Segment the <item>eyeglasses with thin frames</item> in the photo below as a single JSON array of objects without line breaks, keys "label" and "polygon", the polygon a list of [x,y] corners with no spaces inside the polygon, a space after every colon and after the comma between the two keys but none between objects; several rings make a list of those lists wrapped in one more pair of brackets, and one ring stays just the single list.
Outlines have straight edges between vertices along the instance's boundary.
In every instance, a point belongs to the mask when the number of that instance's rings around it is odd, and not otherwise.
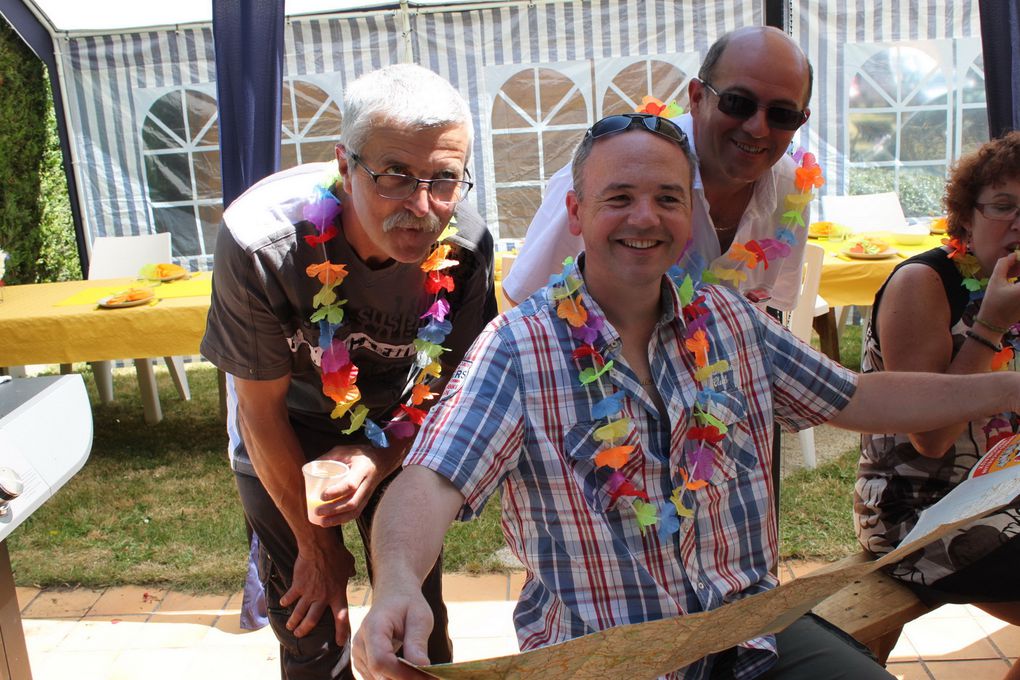
[{"label": "eyeglasses with thin frames", "polygon": [[986,218],[995,221],[1013,222],[1020,214],[1020,206],[1015,204],[991,202],[981,203],[976,202],[974,207]]},{"label": "eyeglasses with thin frames", "polygon": [[352,152],[347,155],[353,163],[361,167],[372,179],[378,195],[391,200],[402,200],[406,199],[415,193],[420,185],[425,185],[428,193],[433,200],[440,203],[455,204],[464,200],[473,186],[473,182],[465,179],[440,178],[436,179],[422,179],[409,175],[397,173],[377,173],[367,167],[359,155]]},{"label": "eyeglasses with thin frames", "polygon": [[808,116],[804,111],[774,105],[766,106],[762,105],[756,100],[743,95],[728,91],[720,93],[708,82],[700,81],[718,100],[717,108],[726,115],[742,120],[750,119],[760,108],[766,112],[766,121],[771,128],[792,131],[799,129],[807,120]]},{"label": "eyeglasses with thin frames", "polygon": [[682,129],[670,120],[656,115],[644,113],[628,113],[608,116],[594,123],[585,134],[594,139],[621,132],[636,127],[641,127],[681,145],[686,150],[690,150],[687,136]]}]

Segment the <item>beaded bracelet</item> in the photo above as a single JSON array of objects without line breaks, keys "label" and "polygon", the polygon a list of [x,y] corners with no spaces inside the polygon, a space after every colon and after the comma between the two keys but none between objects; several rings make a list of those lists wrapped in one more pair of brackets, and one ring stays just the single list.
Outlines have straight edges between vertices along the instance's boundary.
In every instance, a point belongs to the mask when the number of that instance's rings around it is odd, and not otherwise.
[{"label": "beaded bracelet", "polygon": [[1001,344],[993,343],[987,339],[968,329],[965,334],[967,338],[971,339],[981,344],[997,353],[1002,351],[1003,348]]},{"label": "beaded bracelet", "polygon": [[998,326],[990,323],[976,316],[975,316],[973,320],[976,323],[994,332],[1002,334],[1006,333],[1009,329],[1004,327]]}]

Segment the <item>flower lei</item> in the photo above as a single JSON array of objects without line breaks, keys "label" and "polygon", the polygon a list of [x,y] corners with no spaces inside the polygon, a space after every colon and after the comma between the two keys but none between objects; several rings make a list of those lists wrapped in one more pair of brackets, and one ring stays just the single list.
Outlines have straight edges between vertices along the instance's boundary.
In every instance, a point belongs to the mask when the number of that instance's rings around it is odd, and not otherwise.
[{"label": "flower lei", "polygon": [[333,336],[343,324],[345,299],[340,299],[336,291],[347,275],[346,265],[329,262],[324,245],[339,234],[334,222],[343,207],[331,190],[340,177],[333,173],[317,189],[317,199],[304,207],[303,218],[314,225],[316,233],[303,236],[308,246],[321,248],[324,260],[320,263],[309,265],[305,273],[320,282],[322,287],[312,300],[314,311],[309,320],[319,325],[320,368],[324,394],[336,403],[330,418],[338,419],[348,416],[348,424],[342,433],[351,435],[361,429],[374,446],[385,449],[389,444],[387,433],[399,439],[412,436],[424,419],[425,411],[417,407],[436,396],[429,386],[432,379],[438,378],[441,373],[440,354],[449,350],[441,345],[453,327],[449,320],[450,306],[443,293],[454,290],[454,282],[447,270],[459,263],[448,258],[452,246],[443,242],[458,231],[453,227],[454,220],[443,230],[434,249],[419,267],[426,273],[424,288],[427,294],[434,296],[432,304],[420,318],[425,321],[413,342],[416,352],[412,381],[412,390],[407,402],[398,406],[393,419],[381,426],[368,418],[369,408],[360,402],[361,394],[357,385],[358,367],[350,358],[346,344]]},{"label": "flower lei", "polygon": [[711,413],[712,404],[723,400],[723,396],[703,383],[715,375],[729,370],[729,362],[722,357],[710,362],[712,349],[706,330],[709,318],[704,295],[696,295],[696,287],[692,275],[675,266],[669,274],[679,294],[686,326],[685,347],[694,354],[698,389],[693,411],[695,424],[689,428],[687,440],[694,445],[689,447],[687,459],[690,472],[683,465],[677,469],[681,484],[675,486],[669,499],[657,506],[651,503],[648,494],[633,483],[622,471],[637,446],[620,444],[629,437],[633,428],[631,420],[622,413],[625,393],[612,388],[603,378],[614,366],[613,360],[606,360],[593,344],[604,325],[602,318],[589,313],[580,289],[582,281],[571,273],[572,257],[564,260],[564,271],[551,279],[553,300],[557,302],[557,315],[570,325],[572,337],[581,343],[571,354],[574,361],[590,360],[592,364],[579,370],[578,381],[583,386],[595,385],[598,400],[592,408],[592,417],[607,422],[593,432],[593,438],[603,446],[594,457],[595,466],[611,468],[607,485],[612,503],[623,496],[631,497],[638,526],[643,536],[647,527],[659,524],[658,533],[662,540],[679,531],[680,518],[693,518],[694,508],[685,502],[686,494],[706,487],[713,468],[714,454],[711,447],[720,444],[728,430],[728,425]]},{"label": "flower lei", "polygon": [[[824,185],[824,179],[814,156],[799,149],[793,156],[800,165],[796,170],[795,185],[798,191],[785,196],[783,216],[775,238],[733,243],[727,253],[727,258],[738,263],[736,269],[716,263],[706,270],[704,260],[694,252],[689,255],[689,271],[675,267],[668,273],[678,292],[685,324],[684,346],[693,356],[696,369],[694,375],[698,389],[692,411],[693,421],[687,432],[686,465],[677,469],[680,483],[675,485],[668,501],[654,506],[645,491],[639,488],[621,471],[636,447],[617,443],[627,439],[633,429],[629,418],[622,414],[624,393],[610,388],[602,379],[613,366],[593,345],[603,325],[602,318],[589,314],[580,291],[581,281],[568,270],[574,258],[566,258],[562,273],[551,278],[553,300],[557,302],[557,315],[570,325],[572,336],[581,343],[572,354],[573,361],[590,360],[591,365],[580,370],[578,380],[582,386],[596,385],[599,399],[592,408],[592,417],[607,422],[593,433],[593,438],[603,446],[594,458],[595,466],[611,468],[607,486],[612,503],[622,496],[631,497],[638,526],[643,536],[647,527],[658,525],[659,536],[662,541],[679,531],[680,518],[693,518],[694,508],[685,502],[686,493],[706,488],[714,467],[714,447],[718,447],[727,435],[728,425],[712,413],[713,404],[724,402],[724,396],[714,389],[716,376],[729,370],[729,362],[712,347],[707,329],[711,317],[703,296],[696,293],[702,283],[722,283],[737,287],[747,279],[745,270],[761,265],[767,269],[771,260],[788,256],[797,242],[806,238],[803,216],[803,210],[814,197],[813,189]],[[638,112],[673,117],[683,112],[674,101],[667,105],[652,97],[645,97]]]},{"label": "flower lei", "polygon": [[[941,241],[950,251],[948,255],[963,278],[962,285],[969,293],[970,303],[977,306],[983,298],[988,285],[989,279],[981,276],[981,265],[975,255],[971,252],[970,245],[957,238],[946,238]],[[1010,326],[1003,338],[1003,349],[994,355],[991,364],[992,370],[1001,370],[1013,359],[1016,353],[1020,348],[1020,323]]]},{"label": "flower lei", "polygon": [[[795,172],[794,184],[797,192],[785,195],[783,212],[775,238],[769,238],[732,243],[726,254],[727,259],[734,262],[736,266],[728,266],[725,262],[716,261],[705,271],[700,272],[703,283],[717,283],[737,288],[748,279],[746,269],[755,269],[759,264],[768,269],[771,261],[789,256],[794,246],[805,239],[807,234],[798,233],[807,229],[803,217],[804,208],[816,197],[813,190],[824,185],[823,175],[814,155],[799,147],[791,156],[799,165]],[[637,112],[673,117],[683,112],[674,100],[667,105],[653,97],[645,96]]]},{"label": "flower lei", "polygon": [[794,246],[805,239],[806,226],[803,219],[803,210],[815,197],[813,190],[824,185],[824,178],[814,155],[799,148],[792,156],[799,165],[795,171],[794,185],[798,191],[784,196],[784,209],[775,237],[732,243],[727,253],[727,258],[738,263],[736,268],[727,267],[717,261],[702,275],[705,283],[722,283],[737,287],[747,279],[747,273],[740,265],[752,270],[760,264],[767,270],[771,261],[789,256]]}]

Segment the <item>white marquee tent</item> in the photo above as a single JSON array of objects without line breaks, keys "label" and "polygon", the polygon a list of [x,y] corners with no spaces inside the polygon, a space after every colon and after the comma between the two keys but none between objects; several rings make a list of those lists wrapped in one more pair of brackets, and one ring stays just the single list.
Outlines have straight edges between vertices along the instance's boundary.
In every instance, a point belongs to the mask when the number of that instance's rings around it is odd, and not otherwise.
[{"label": "white marquee tent", "polygon": [[[686,85],[711,42],[726,31],[745,25],[781,22],[808,54],[816,70],[811,119],[795,141],[819,156],[832,194],[886,188],[898,191],[914,215],[938,212],[937,196],[924,188],[939,185],[949,162],[988,137],[982,12],[999,5],[1015,25],[1018,2],[963,0],[794,0],[790,2],[677,1],[649,2],[631,0],[508,2],[341,2],[325,0],[287,0],[284,26],[282,164],[331,158],[345,83],[367,70],[408,59],[432,68],[453,82],[473,105],[477,132],[471,170],[479,185],[472,195],[497,236],[522,236],[548,177],[566,161],[582,130],[606,113],[630,110],[647,94],[686,105]],[[0,0],[0,12],[51,66],[66,128],[82,247],[98,236],[171,231],[176,257],[208,268],[222,201],[212,2],[139,3],[126,0]]]}]

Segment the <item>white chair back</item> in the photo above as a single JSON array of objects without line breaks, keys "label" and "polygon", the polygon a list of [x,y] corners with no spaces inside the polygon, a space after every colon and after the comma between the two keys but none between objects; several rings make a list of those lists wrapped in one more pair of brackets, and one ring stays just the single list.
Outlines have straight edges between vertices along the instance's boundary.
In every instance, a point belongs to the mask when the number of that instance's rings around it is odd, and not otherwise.
[{"label": "white chair back", "polygon": [[906,227],[907,223],[897,194],[893,192],[859,195],[822,195],[821,200],[822,216],[824,220],[844,225],[853,233],[881,231],[898,231]]},{"label": "white chair back", "polygon": [[93,241],[88,274],[88,279],[99,279],[137,276],[139,270],[146,264],[167,263],[171,262],[172,253],[171,236],[170,232],[144,235],[117,237],[98,237]]},{"label": "white chair back", "polygon": [[803,281],[798,302],[790,317],[790,330],[797,337],[807,342],[811,340],[812,323],[820,304],[818,293],[825,250],[820,246],[813,243],[807,243],[805,249],[805,260]]}]

